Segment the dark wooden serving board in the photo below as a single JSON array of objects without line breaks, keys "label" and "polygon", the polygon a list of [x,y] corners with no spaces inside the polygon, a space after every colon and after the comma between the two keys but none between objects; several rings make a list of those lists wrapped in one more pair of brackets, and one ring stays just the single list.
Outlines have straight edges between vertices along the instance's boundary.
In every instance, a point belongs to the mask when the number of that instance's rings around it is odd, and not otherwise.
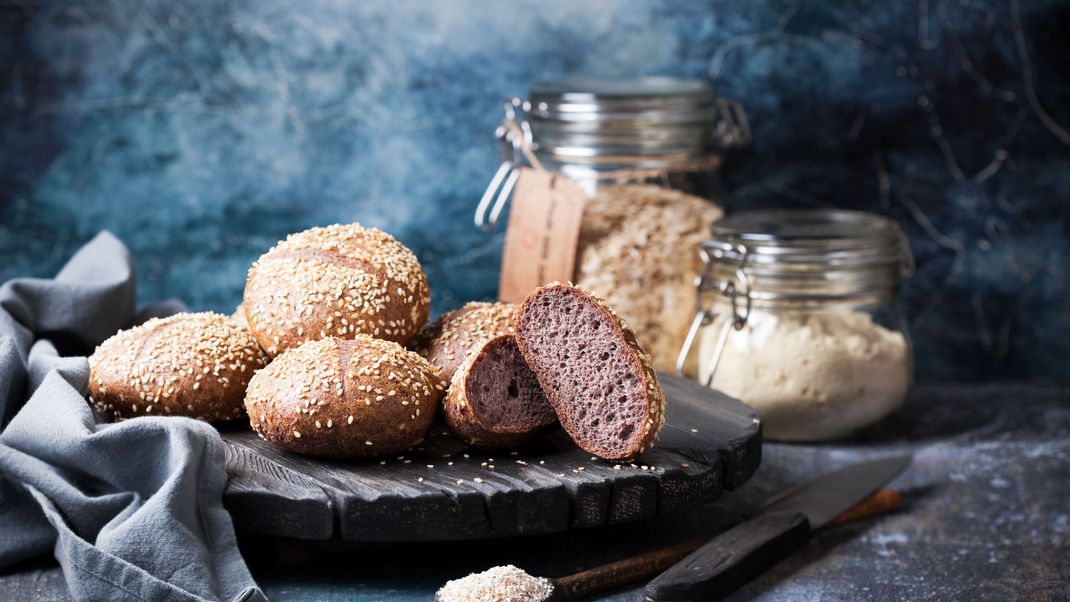
[{"label": "dark wooden serving board", "polygon": [[657,444],[630,464],[593,459],[559,432],[518,450],[486,452],[467,449],[436,424],[422,445],[405,453],[372,460],[333,461],[301,456],[278,449],[247,430],[226,431],[228,483],[223,499],[241,533],[323,540],[333,538],[372,542],[455,540],[553,532],[646,519],[710,502],[743,484],[758,469],[761,453],[761,427],[757,415],[746,405],[680,377],[661,373],[659,378],[667,396],[667,423]]}]

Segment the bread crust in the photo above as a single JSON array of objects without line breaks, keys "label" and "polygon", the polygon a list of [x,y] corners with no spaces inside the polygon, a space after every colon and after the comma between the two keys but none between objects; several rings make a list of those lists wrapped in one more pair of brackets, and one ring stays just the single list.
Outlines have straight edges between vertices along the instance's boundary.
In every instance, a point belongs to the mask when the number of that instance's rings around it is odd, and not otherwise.
[{"label": "bread crust", "polygon": [[[536,375],[562,426],[580,447],[591,453],[608,460],[623,460],[635,457],[653,446],[664,424],[665,398],[649,356],[639,345],[634,334],[622,318],[617,315],[602,298],[591,292],[571,284],[555,282],[531,292],[521,304],[516,316],[517,341],[521,352]],[[629,348],[628,360],[640,380],[647,406],[646,419],[640,427],[641,437],[633,437],[633,444],[620,453],[611,453],[607,450],[580,444],[586,439],[581,426],[573,421],[568,405],[569,400],[563,399],[555,392],[548,375],[540,367],[537,356],[533,354],[526,341],[522,323],[525,313],[529,311],[543,295],[559,293],[578,296],[590,301],[606,319],[608,324],[615,325],[614,332]]]},{"label": "bread crust", "polygon": [[122,331],[103,342],[90,358],[89,398],[96,408],[116,421],[139,416],[173,415],[190,417],[209,422],[223,422],[242,417],[245,390],[254,373],[267,364],[267,359],[252,336],[229,317],[210,312],[177,314],[164,318],[154,318],[137,327]]},{"label": "bread crust", "polygon": [[369,457],[405,450],[421,442],[431,424],[446,385],[440,372],[426,360],[394,343],[357,334],[353,339],[331,338],[307,342],[284,352],[251,380],[245,401],[252,428],[263,438],[283,448],[303,454],[339,458]]},{"label": "bread crust", "polygon": [[273,357],[304,342],[331,337],[349,339],[362,334],[406,345],[426,321],[430,306],[429,289],[424,271],[413,253],[394,238],[378,229],[349,224],[314,228],[291,235],[260,257],[249,270],[242,305],[250,330],[265,351]]},{"label": "bread crust", "polygon": [[470,302],[457,309],[443,314],[425,326],[412,342],[411,347],[440,369],[446,378],[452,379],[454,374],[471,354],[493,338],[515,332],[514,321],[518,305],[510,303]]},{"label": "bread crust", "polygon": [[503,335],[486,341],[473,352],[469,354],[460,367],[456,370],[443,403],[443,414],[448,427],[455,436],[469,446],[485,449],[507,448],[521,446],[531,441],[550,426],[553,422],[520,429],[511,429],[496,425],[487,424],[469,397],[469,392],[474,385],[469,383],[473,367],[485,357],[492,346],[502,344],[505,339],[516,339],[511,335]]}]

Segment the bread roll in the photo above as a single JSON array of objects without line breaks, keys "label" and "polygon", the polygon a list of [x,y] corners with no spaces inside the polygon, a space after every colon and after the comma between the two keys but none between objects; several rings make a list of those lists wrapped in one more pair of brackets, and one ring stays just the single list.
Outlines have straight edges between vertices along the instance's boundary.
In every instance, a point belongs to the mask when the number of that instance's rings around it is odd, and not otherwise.
[{"label": "bread roll", "polygon": [[481,448],[501,448],[518,446],[528,442],[548,426],[556,422],[556,417],[540,387],[537,379],[520,354],[515,338],[511,335],[503,335],[491,339],[475,349],[455,373],[443,404],[445,418],[448,426],[455,436],[470,446]]},{"label": "bread roll", "polygon": [[446,385],[438,370],[417,354],[406,350],[396,343],[356,334],[352,339],[329,338],[305,343],[281,354],[266,368],[258,373],[249,385],[245,403],[252,427],[260,436],[281,447],[298,453],[335,458],[353,458],[380,455],[404,450],[421,442],[430,426]]},{"label": "bread roll", "polygon": [[255,371],[266,365],[267,359],[251,335],[226,316],[207,312],[176,314],[170,317],[152,319],[137,327],[120,332],[103,342],[90,358],[89,398],[98,410],[120,420],[137,416],[160,415],[186,416],[210,422],[221,422],[241,417],[246,387]]},{"label": "bread roll", "polygon": [[362,334],[406,345],[427,320],[430,302],[426,277],[415,255],[393,237],[377,229],[351,224],[315,228],[291,235],[260,258],[249,271],[243,299],[246,318],[252,333],[266,352],[273,357],[306,341],[332,337],[350,339]]},{"label": "bread roll", "polygon": [[639,347],[632,332],[600,298],[571,285],[556,283],[534,290],[522,303],[517,315],[517,342],[521,352],[540,384],[563,427],[581,449],[606,459],[622,460],[634,457],[652,446],[664,422],[664,397],[647,354]]},{"label": "bread roll", "polygon": [[422,329],[412,344],[413,349],[426,358],[443,372],[445,378],[452,379],[456,370],[470,354],[487,341],[498,336],[514,333],[513,322],[518,305],[509,303],[469,302],[460,308],[441,315]]}]

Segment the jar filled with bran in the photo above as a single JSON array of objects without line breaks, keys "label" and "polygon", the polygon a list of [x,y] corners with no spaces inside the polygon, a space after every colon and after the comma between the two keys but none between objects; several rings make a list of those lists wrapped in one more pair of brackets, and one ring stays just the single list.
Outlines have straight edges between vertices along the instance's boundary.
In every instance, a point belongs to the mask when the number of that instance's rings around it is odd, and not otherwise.
[{"label": "jar filled with bran", "polygon": [[[530,246],[529,255],[510,253],[511,233],[507,233],[502,277],[505,282],[513,263],[532,261],[549,246],[565,247],[571,261],[555,263],[557,273],[538,272],[527,286],[537,286],[553,280],[569,280],[606,298],[632,329],[658,369],[670,369],[691,322],[695,280],[703,265],[695,249],[710,236],[710,225],[723,214],[716,202],[721,192],[717,173],[725,150],[749,143],[750,131],[739,103],[715,96],[705,82],[662,77],[616,78],[573,77],[533,85],[527,101],[515,99],[506,104],[506,118],[498,133],[507,155],[478,206],[475,220],[478,227],[492,230],[515,186],[522,167],[565,178],[576,185],[583,207],[573,228],[550,226]],[[510,216],[509,229],[522,227]],[[514,250],[523,245],[518,234]]]}]

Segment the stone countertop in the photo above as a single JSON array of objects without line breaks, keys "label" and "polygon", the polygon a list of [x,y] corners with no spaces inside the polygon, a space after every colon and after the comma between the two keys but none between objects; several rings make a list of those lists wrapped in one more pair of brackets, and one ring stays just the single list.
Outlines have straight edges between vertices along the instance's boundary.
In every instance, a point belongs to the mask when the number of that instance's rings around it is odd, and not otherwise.
[{"label": "stone countertop", "polygon": [[[716,533],[740,518],[741,512],[776,491],[851,462],[907,452],[914,454],[914,464],[892,484],[904,494],[904,507],[895,514],[822,531],[804,548],[734,594],[731,600],[894,599],[1053,600],[1068,595],[1070,560],[1070,387],[1039,384],[919,385],[901,412],[851,440],[819,445],[767,443],[762,467],[750,483],[714,506],[682,516],[611,528],[556,535],[456,544],[369,546],[253,539],[242,540],[253,573],[272,600],[427,600],[443,581],[498,564],[514,563],[536,574],[557,576],[700,535]],[[43,561],[0,573],[0,591],[6,599],[53,600],[66,598],[62,574],[56,566]],[[604,596],[602,600],[642,600],[641,587]]]}]

